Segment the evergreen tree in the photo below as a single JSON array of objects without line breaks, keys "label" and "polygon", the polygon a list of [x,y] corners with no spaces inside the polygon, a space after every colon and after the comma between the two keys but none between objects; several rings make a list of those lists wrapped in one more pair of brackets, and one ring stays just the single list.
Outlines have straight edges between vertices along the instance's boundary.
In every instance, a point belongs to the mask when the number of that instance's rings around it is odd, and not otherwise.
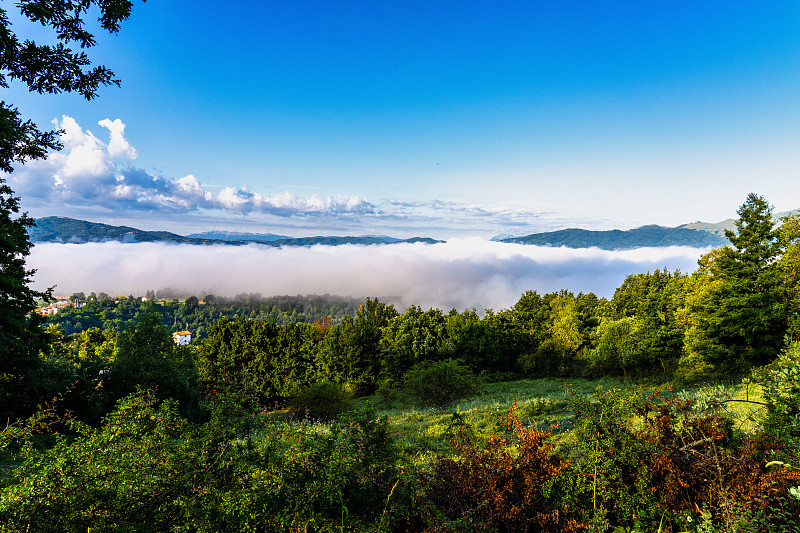
[{"label": "evergreen tree", "polygon": [[720,369],[745,369],[750,366],[766,363],[777,355],[781,348],[786,327],[787,311],[784,285],[778,263],[784,249],[772,218],[772,208],[764,198],[751,193],[737,212],[740,217],[736,222],[736,232],[728,230],[726,234],[732,245],[718,249],[701,261],[701,268],[710,277],[707,296],[699,303],[697,322],[703,325],[696,333],[700,338],[693,341],[695,346],[703,346],[706,360]]},{"label": "evergreen tree", "polygon": [[162,324],[159,315],[150,312],[144,314],[129,328],[121,334],[117,342],[114,357],[109,376],[105,381],[103,388],[109,396],[108,401],[112,404],[127,395],[135,392],[137,388],[154,390],[157,397],[161,399],[171,398],[177,401],[184,415],[194,415],[198,405],[198,384],[197,371],[187,347],[176,345],[168,328]]}]

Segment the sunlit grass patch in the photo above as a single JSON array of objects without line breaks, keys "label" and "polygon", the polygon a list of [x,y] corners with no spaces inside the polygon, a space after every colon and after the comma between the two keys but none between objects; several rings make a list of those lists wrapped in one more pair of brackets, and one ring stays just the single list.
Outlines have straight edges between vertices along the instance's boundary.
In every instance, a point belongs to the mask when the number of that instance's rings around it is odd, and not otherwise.
[{"label": "sunlit grass patch", "polygon": [[765,408],[762,386],[745,377],[741,383],[730,385],[714,384],[706,383],[690,389],[676,391],[676,395],[682,399],[694,401],[693,409],[698,413],[717,414],[733,420],[733,430],[752,434],[760,428],[760,421],[763,417]]},{"label": "sunlit grass patch", "polygon": [[[445,408],[421,408],[396,401],[387,406],[376,397],[362,398],[361,403],[368,402],[379,405],[378,414],[388,418],[395,438],[406,454],[418,463],[423,463],[437,453],[450,453],[449,443],[461,424],[477,442],[486,442],[488,438],[505,431],[498,423],[499,418],[507,413],[516,404],[516,413],[525,426],[547,429],[560,422],[562,431],[570,429],[573,415],[568,400],[570,394],[592,394],[599,385],[608,388],[629,388],[623,380],[606,378],[601,380],[563,379],[552,378],[510,381],[485,384],[477,394],[464,398]],[[556,435],[556,440],[564,440]]]},{"label": "sunlit grass patch", "polygon": [[[764,408],[756,403],[762,401],[761,387],[753,383],[730,385],[718,385],[704,384],[684,390],[669,391],[666,384],[660,385],[633,383],[620,378],[584,379],[541,378],[489,383],[484,385],[479,392],[443,408],[420,407],[397,400],[387,404],[376,395],[356,400],[358,408],[370,403],[377,406],[378,415],[387,417],[396,443],[415,464],[425,464],[438,455],[451,453],[450,442],[462,426],[465,432],[478,443],[485,443],[491,436],[503,434],[505,430],[498,420],[516,404],[515,414],[525,426],[547,430],[555,428],[551,438],[557,446],[570,445],[575,419],[569,400],[575,396],[592,396],[600,386],[605,390],[616,389],[651,399],[656,390],[664,397],[675,395],[696,402],[698,415],[711,408],[734,420],[734,429],[749,432],[756,430]],[[326,424],[316,424],[305,429],[314,432],[325,432]],[[640,427],[643,421],[630,417],[631,429]]]}]

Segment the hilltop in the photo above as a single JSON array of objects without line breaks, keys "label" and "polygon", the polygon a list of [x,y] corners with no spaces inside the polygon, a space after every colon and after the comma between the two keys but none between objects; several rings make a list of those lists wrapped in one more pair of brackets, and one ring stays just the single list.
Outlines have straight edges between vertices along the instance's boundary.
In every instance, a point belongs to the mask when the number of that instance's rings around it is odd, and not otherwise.
[{"label": "hilltop", "polygon": [[[730,218],[716,223],[709,223],[699,221],[682,225],[678,227],[681,228],[699,230],[709,232],[717,235],[724,236],[725,230],[735,230],[735,219]],[[774,214],[773,219],[776,223],[780,223],[781,218],[791,216],[800,213],[800,209],[795,209],[795,210]]]},{"label": "hilltop", "polygon": [[[530,245],[576,248],[596,247],[607,250],[621,250],[645,247],[685,246],[694,247],[716,247],[729,243],[725,235],[725,230],[735,230],[734,219],[727,219],[716,223],[696,222],[685,224],[675,227],[667,227],[656,225],[647,225],[629,230],[612,230],[596,231],[573,228],[549,232],[536,233],[523,236],[498,235],[491,240]],[[800,213],[800,209],[773,214],[776,224],[780,224],[781,218]]]}]

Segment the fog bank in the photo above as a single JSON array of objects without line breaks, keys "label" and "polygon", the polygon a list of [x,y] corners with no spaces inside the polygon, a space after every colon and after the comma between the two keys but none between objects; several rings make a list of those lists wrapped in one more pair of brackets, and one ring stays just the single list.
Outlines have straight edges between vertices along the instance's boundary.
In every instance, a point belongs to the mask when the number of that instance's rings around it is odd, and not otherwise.
[{"label": "fog bank", "polygon": [[451,308],[502,309],[512,306],[527,289],[544,293],[565,289],[575,292],[592,292],[609,298],[627,275],[663,268],[691,273],[704,249],[684,247],[648,248],[620,251],[539,247],[486,241],[469,237],[431,246],[419,243],[376,246],[349,245],[275,248],[259,245],[237,246],[207,246],[148,243],[125,244],[117,242],[78,244],[41,243],[33,248],[27,264],[37,270],[34,286],[38,289],[56,285],[55,293],[67,295],[76,292],[105,292],[111,295],[143,295],[148,290],[170,289],[187,295],[257,293],[266,296],[289,294],[330,294],[359,297],[374,296],[391,299],[403,307],[414,304],[423,307]]}]

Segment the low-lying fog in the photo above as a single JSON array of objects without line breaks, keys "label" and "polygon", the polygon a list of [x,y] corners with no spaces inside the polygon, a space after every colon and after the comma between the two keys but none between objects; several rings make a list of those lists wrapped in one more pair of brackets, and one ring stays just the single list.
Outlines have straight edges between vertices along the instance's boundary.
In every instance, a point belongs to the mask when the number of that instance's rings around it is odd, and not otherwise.
[{"label": "low-lying fog", "polygon": [[565,289],[575,292],[591,292],[609,298],[627,275],[663,268],[691,273],[704,249],[684,247],[650,248],[622,251],[541,247],[491,242],[478,238],[467,238],[434,245],[404,244],[373,246],[350,245],[276,248],[261,245],[223,246],[172,245],[157,243],[126,244],[115,242],[80,244],[39,244],[34,247],[28,261],[29,266],[36,269],[35,288],[42,289],[55,285],[55,294],[67,295],[77,292],[105,292],[112,295],[144,295],[147,290],[171,289],[189,295],[259,293],[264,296],[306,294],[330,294],[359,297],[376,296],[395,302],[401,307],[412,305],[445,309],[504,309],[513,305],[525,290],[535,290],[544,293]]}]

